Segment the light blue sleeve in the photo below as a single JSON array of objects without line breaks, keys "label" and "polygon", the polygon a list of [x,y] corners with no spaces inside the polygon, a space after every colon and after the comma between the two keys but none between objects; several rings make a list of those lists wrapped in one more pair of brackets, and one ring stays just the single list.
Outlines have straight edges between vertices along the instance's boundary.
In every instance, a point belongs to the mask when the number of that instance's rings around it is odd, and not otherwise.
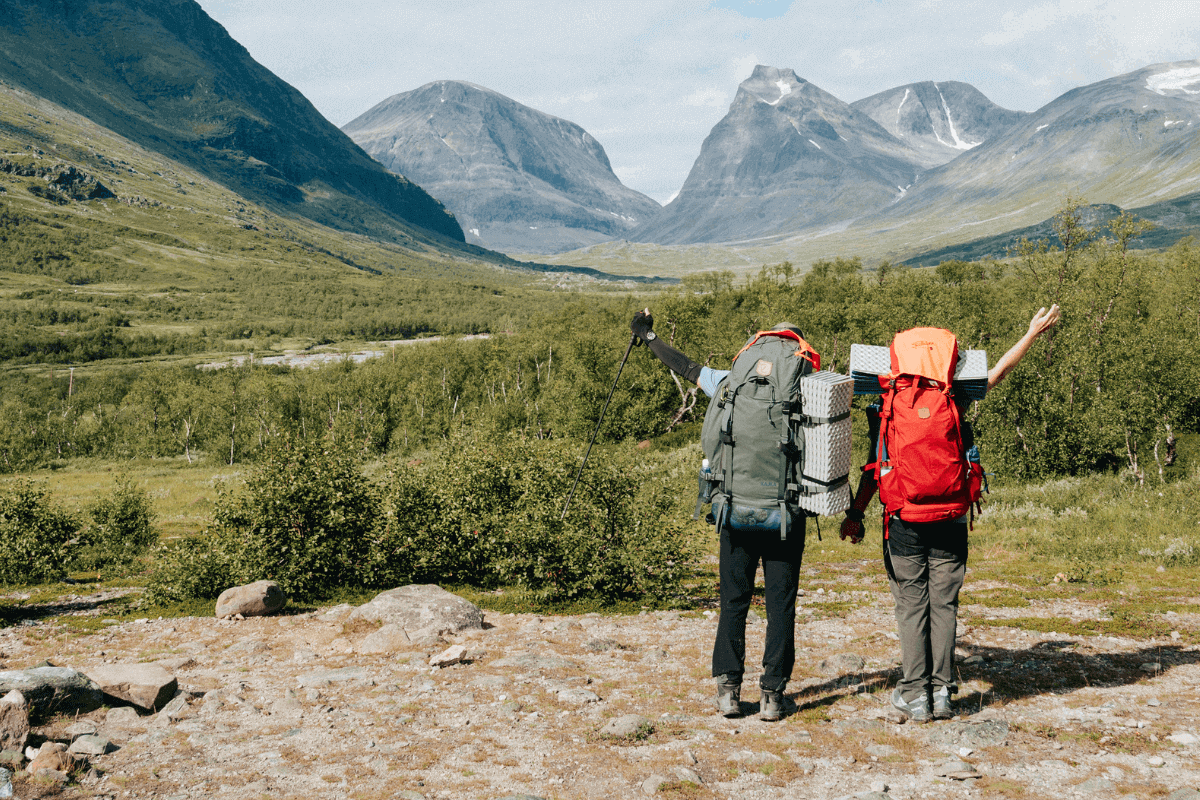
[{"label": "light blue sleeve", "polygon": [[714,370],[708,367],[702,367],[697,384],[706,394],[710,398],[714,396],[718,386],[723,379],[729,374],[729,370]]}]

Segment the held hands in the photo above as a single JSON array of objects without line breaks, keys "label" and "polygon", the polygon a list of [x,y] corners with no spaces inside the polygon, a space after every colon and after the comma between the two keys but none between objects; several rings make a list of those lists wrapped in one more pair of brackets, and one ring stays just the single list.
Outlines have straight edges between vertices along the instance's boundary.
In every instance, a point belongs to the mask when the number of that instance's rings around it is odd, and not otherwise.
[{"label": "held hands", "polygon": [[639,339],[639,344],[647,341],[647,335],[651,332],[653,325],[653,318],[648,308],[636,313],[633,318],[630,326],[633,333]]},{"label": "held hands", "polygon": [[849,539],[852,544],[859,544],[862,540],[864,536],[864,530],[862,521],[847,517],[841,524],[840,533],[840,538],[843,540]]},{"label": "held hands", "polygon": [[1044,333],[1056,324],[1059,320],[1061,316],[1061,310],[1057,304],[1053,304],[1049,310],[1044,307],[1040,308],[1031,321],[1028,331],[1030,338],[1035,339]]}]

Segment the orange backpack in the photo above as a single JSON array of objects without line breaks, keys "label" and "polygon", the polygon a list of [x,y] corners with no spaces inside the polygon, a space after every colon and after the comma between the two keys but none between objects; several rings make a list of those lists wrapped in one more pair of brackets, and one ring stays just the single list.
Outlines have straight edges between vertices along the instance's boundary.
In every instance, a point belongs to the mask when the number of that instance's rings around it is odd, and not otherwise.
[{"label": "orange backpack", "polygon": [[967,514],[981,500],[982,470],[979,463],[968,458],[964,448],[961,416],[952,394],[952,382],[958,359],[958,342],[952,332],[938,328],[916,328],[896,334],[891,344],[891,373],[879,377],[882,399],[876,461],[868,467],[874,467],[881,501],[886,510],[885,524],[893,515],[913,524],[957,519]]}]

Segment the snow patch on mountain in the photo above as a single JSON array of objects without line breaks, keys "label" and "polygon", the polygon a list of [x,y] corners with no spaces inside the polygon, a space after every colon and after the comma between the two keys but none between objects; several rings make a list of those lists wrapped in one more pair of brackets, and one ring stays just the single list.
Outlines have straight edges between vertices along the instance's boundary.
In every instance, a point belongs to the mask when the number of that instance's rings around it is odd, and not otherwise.
[{"label": "snow patch on mountain", "polygon": [[778,104],[785,97],[793,92],[791,88],[784,80],[780,79],[775,82],[775,85],[780,89],[780,97],[768,104],[773,106]]},{"label": "snow patch on mountain", "polygon": [[1149,77],[1146,82],[1146,87],[1157,94],[1165,95],[1167,91],[1181,91],[1187,94],[1200,94],[1200,67],[1183,67],[1156,74]]},{"label": "snow patch on mountain", "polygon": [[818,144],[814,141],[812,139],[808,139],[809,143],[811,144],[819,150],[823,150],[822,149],[819,144]]},{"label": "snow patch on mountain", "polygon": [[905,93],[897,109],[897,129],[899,136],[903,137],[903,132],[900,128],[901,111],[911,92],[910,88],[905,88]]},{"label": "snow patch on mountain", "polygon": [[968,150],[978,146],[981,142],[965,142],[959,136],[955,128],[949,107],[940,89],[935,82],[934,86],[937,91],[942,103],[950,133],[954,141],[953,144],[943,142],[939,136],[937,141],[960,150]]}]

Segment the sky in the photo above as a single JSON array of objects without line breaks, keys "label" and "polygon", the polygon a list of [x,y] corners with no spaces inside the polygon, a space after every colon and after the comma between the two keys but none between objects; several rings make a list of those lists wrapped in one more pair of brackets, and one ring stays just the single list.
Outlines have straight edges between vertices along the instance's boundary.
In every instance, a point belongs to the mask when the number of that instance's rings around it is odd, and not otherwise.
[{"label": "sky", "polygon": [[908,83],[928,80],[969,82],[1001,107],[1032,112],[1067,91],[1155,63],[1200,59],[1200,0],[742,0],[335,0],[199,0],[201,6],[261,63],[302,92],[325,117],[340,127],[389,97],[438,80],[461,80],[481,85],[531,107],[581,125],[604,146],[616,175],[628,186],[664,204],[680,189],[711,128],[725,115],[739,85],[758,64],[795,69],[796,74],[848,103]]}]

